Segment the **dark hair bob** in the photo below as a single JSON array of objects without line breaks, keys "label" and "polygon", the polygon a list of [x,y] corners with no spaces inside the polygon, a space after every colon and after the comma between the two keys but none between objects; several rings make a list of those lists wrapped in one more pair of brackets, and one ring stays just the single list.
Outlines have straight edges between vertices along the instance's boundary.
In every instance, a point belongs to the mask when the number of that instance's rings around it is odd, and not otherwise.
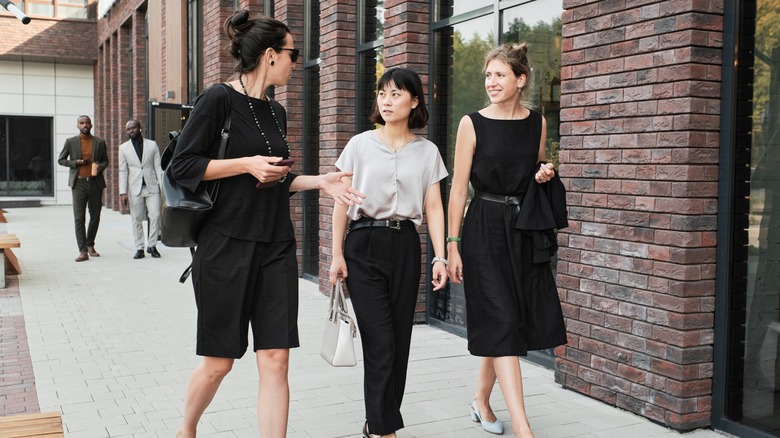
[{"label": "dark hair bob", "polygon": [[275,19],[264,16],[250,19],[250,12],[246,10],[234,11],[232,16],[225,21],[224,26],[225,33],[230,40],[229,51],[235,60],[234,71],[239,74],[252,71],[257,68],[260,59],[267,49],[271,48],[278,52],[278,47],[282,46],[287,35],[291,33],[289,28],[283,23]]},{"label": "dark hair bob", "polygon": [[[429,117],[425,101],[421,79],[413,70],[401,67],[395,67],[386,70],[379,80],[377,86],[377,91],[383,90],[388,84],[392,83],[400,89],[409,92],[413,98],[418,98],[418,105],[410,113],[407,126],[411,129],[419,129],[426,126]],[[377,100],[375,98],[372,113],[369,118],[371,122],[383,125],[386,123],[380,113]]]}]

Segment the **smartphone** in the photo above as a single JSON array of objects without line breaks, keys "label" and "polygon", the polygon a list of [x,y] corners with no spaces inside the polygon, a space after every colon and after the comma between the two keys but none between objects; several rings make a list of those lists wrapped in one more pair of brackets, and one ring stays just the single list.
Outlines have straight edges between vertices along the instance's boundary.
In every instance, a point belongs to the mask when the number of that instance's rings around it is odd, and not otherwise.
[{"label": "smartphone", "polygon": [[273,165],[278,166],[292,166],[295,162],[295,160],[291,159],[282,159],[282,160],[276,163],[273,163]]},{"label": "smartphone", "polygon": [[[257,189],[269,188],[275,186],[279,181],[270,181],[265,183],[259,182],[255,185]],[[292,166],[296,161],[292,159],[282,159],[282,160],[272,164],[278,166]]]}]

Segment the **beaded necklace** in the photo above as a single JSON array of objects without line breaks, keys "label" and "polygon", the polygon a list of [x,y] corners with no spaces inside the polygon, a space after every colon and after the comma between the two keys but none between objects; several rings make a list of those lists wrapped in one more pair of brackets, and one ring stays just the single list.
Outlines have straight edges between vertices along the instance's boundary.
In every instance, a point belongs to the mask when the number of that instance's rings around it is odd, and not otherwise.
[{"label": "beaded necklace", "polygon": [[[255,123],[259,131],[267,146],[268,152],[268,156],[273,156],[271,145],[269,140],[261,127],[251,100],[247,92],[241,77],[239,74],[239,82],[246,97],[252,115]],[[279,132],[287,147],[287,157],[282,158],[289,158],[291,154],[289,143],[285,134],[281,127],[272,105],[272,98],[265,96],[269,103],[270,112]],[[287,175],[286,175],[280,179],[279,182],[285,182]]]}]

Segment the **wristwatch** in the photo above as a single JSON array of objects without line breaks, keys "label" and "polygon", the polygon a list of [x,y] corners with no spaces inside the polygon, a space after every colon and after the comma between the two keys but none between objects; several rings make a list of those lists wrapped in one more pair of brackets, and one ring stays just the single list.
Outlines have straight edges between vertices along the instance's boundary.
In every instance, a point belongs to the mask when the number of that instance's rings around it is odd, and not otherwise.
[{"label": "wristwatch", "polygon": [[436,256],[432,258],[432,262],[431,263],[432,265],[436,263],[437,262],[442,262],[446,267],[448,264],[448,260],[442,257],[440,257]]}]

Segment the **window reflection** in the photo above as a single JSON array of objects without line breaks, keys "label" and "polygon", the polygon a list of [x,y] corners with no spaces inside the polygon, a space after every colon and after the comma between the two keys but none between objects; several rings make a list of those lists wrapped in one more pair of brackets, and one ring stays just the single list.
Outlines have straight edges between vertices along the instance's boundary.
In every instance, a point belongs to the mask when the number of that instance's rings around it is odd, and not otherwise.
[{"label": "window reflection", "polygon": [[52,117],[0,116],[0,157],[4,157],[0,162],[0,196],[49,196],[53,195],[52,119]]},{"label": "window reflection", "polygon": [[[431,120],[432,140],[446,151],[444,158],[452,175],[456,135],[460,119],[465,115],[483,108],[489,103],[485,92],[483,70],[485,55],[495,46],[496,34],[501,42],[528,42],[529,56],[535,80],[525,98],[530,106],[544,115],[547,120],[547,159],[557,165],[559,134],[561,47],[561,24],[562,4],[560,0],[538,0],[501,10],[500,28],[495,28],[495,15],[489,12],[477,18],[459,22],[463,14],[498,4],[500,8],[504,2],[485,0],[464,1],[440,0],[435,3],[437,21],[451,17],[456,24],[441,27],[434,35],[433,86],[432,94],[433,116]],[[466,323],[465,298],[462,286],[450,282],[446,290],[428,294],[428,309],[430,320],[443,322],[446,329],[460,334],[464,333]],[[445,196],[449,196],[451,178],[448,178]]]},{"label": "window reflection", "polygon": [[530,64],[533,70],[531,87],[524,97],[532,108],[540,112],[547,119],[546,154],[547,161],[558,165],[558,147],[560,140],[559,129],[561,52],[562,30],[561,14],[562,10],[551,7],[550,2],[536,2],[506,10],[502,14],[502,29],[501,42],[526,42],[528,46],[528,55]]},{"label": "window reflection", "polygon": [[746,313],[744,329],[744,366],[742,411],[743,421],[751,425],[777,434],[780,430],[780,364],[778,359],[780,336],[780,214],[774,214],[774,206],[780,207],[780,175],[776,170],[780,165],[780,79],[780,36],[776,31],[780,16],[776,1],[761,0],[757,2],[753,88],[753,119],[751,153],[750,206],[748,220],[748,245],[747,252],[748,268],[745,309]]},{"label": "window reflection", "polygon": [[[435,91],[436,119],[432,121],[434,125],[434,141],[438,146],[446,145],[446,155],[445,159],[451,174],[453,166],[455,142],[459,121],[465,115],[483,108],[487,102],[482,71],[486,54],[493,46],[492,14],[446,28],[436,34],[437,55],[434,67],[435,73]],[[432,295],[428,312],[433,318],[457,326],[466,327],[465,298],[462,286],[450,282],[449,287]],[[450,190],[451,178],[447,178],[446,200]]]}]

